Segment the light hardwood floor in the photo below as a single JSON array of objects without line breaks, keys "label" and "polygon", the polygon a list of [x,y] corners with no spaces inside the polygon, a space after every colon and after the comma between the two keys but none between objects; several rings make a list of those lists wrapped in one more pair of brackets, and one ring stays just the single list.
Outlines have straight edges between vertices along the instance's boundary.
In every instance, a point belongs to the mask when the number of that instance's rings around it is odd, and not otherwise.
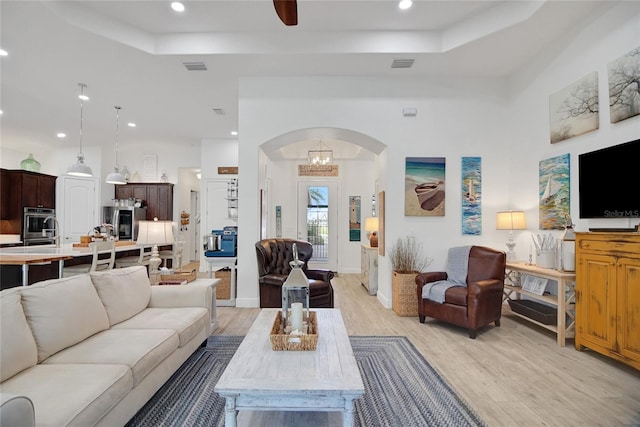
[{"label": "light hardwood floor", "polygon": [[[558,347],[553,333],[508,314],[502,317],[501,327],[490,326],[481,330],[475,340],[469,339],[466,330],[430,319],[421,325],[417,318],[399,317],[391,310],[384,307],[360,285],[358,275],[342,274],[332,280],[335,294],[335,306],[340,309],[349,335],[395,335],[408,337],[425,358],[474,409],[489,426],[640,426],[640,372],[591,351],[577,352],[573,346],[573,339],[568,339],[566,347]],[[256,308],[217,307],[220,326],[213,334],[219,335],[245,335],[260,310]]]}]

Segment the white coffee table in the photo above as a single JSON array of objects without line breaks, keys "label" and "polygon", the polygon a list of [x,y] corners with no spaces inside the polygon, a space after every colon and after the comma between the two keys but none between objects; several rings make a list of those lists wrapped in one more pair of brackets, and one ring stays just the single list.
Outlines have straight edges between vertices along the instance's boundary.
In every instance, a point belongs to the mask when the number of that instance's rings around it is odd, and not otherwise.
[{"label": "white coffee table", "polygon": [[263,309],[252,326],[217,383],[214,390],[226,399],[225,426],[236,426],[237,410],[316,411],[328,411],[343,412],[343,426],[352,426],[354,422],[354,400],[364,395],[364,386],[340,312],[336,309],[311,309],[317,313],[318,325],[318,343],[316,351],[272,351],[270,341],[270,331],[278,309]]}]

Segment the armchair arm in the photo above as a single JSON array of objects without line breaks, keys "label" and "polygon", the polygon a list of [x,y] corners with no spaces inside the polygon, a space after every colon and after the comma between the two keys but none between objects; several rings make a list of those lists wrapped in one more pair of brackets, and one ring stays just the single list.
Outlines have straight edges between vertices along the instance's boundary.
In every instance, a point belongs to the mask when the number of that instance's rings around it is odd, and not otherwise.
[{"label": "armchair arm", "polygon": [[259,283],[261,284],[277,286],[282,286],[288,277],[285,275],[272,274],[268,274],[263,276],[259,277]]},{"label": "armchair arm", "polygon": [[503,282],[497,279],[491,279],[487,280],[484,280],[473,282],[468,283],[468,292],[469,298],[478,298],[486,294],[486,295],[496,293],[502,294],[504,286]]},{"label": "armchair arm", "polygon": [[334,277],[334,273],[332,271],[328,270],[306,270],[305,273],[308,279],[319,280],[329,283],[330,283],[330,280]]},{"label": "armchair arm", "polygon": [[488,279],[469,283],[468,286],[467,304],[469,324],[470,329],[475,329],[492,321],[499,320],[501,315],[504,283],[500,280],[496,279]]},{"label": "armchair arm", "polygon": [[427,272],[423,273],[416,274],[415,281],[419,293],[421,296],[421,289],[425,284],[442,280],[446,280],[448,276],[446,272]]}]

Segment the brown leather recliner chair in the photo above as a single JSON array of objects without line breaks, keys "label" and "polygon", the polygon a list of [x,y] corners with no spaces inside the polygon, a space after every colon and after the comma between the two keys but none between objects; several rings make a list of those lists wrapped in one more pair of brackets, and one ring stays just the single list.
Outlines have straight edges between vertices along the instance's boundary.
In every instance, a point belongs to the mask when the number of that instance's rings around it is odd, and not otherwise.
[{"label": "brown leather recliner chair", "polygon": [[481,246],[472,246],[469,252],[466,286],[455,286],[446,290],[444,303],[435,302],[422,297],[423,286],[428,283],[447,279],[447,272],[427,272],[416,275],[419,317],[420,322],[424,323],[427,316],[463,327],[468,329],[470,338],[474,339],[478,329],[495,321],[495,326],[500,326],[500,322],[503,299],[506,257],[504,252]]},{"label": "brown leather recliner chair", "polygon": [[291,270],[289,262],[293,260],[293,246],[296,242],[299,260],[304,261],[303,270],[309,281],[309,304],[311,308],[334,308],[333,288],[330,281],[335,276],[331,270],[318,270],[308,269],[307,262],[312,257],[313,249],[311,243],[290,239],[266,239],[255,243],[258,266],[260,302],[260,308],[282,308],[282,286],[286,280]]}]

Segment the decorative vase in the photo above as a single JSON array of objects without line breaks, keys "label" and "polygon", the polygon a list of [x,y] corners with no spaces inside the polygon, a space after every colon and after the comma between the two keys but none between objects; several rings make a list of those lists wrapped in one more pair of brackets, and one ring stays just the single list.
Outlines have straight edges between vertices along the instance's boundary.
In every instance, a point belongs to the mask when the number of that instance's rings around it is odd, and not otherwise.
[{"label": "decorative vase", "polygon": [[29,153],[28,157],[25,159],[21,161],[20,165],[21,169],[28,171],[39,172],[41,167],[41,166],[40,162],[39,162],[33,158],[33,154]]},{"label": "decorative vase", "polygon": [[370,247],[374,248],[378,247],[378,239],[377,232],[373,231],[370,237]]}]

